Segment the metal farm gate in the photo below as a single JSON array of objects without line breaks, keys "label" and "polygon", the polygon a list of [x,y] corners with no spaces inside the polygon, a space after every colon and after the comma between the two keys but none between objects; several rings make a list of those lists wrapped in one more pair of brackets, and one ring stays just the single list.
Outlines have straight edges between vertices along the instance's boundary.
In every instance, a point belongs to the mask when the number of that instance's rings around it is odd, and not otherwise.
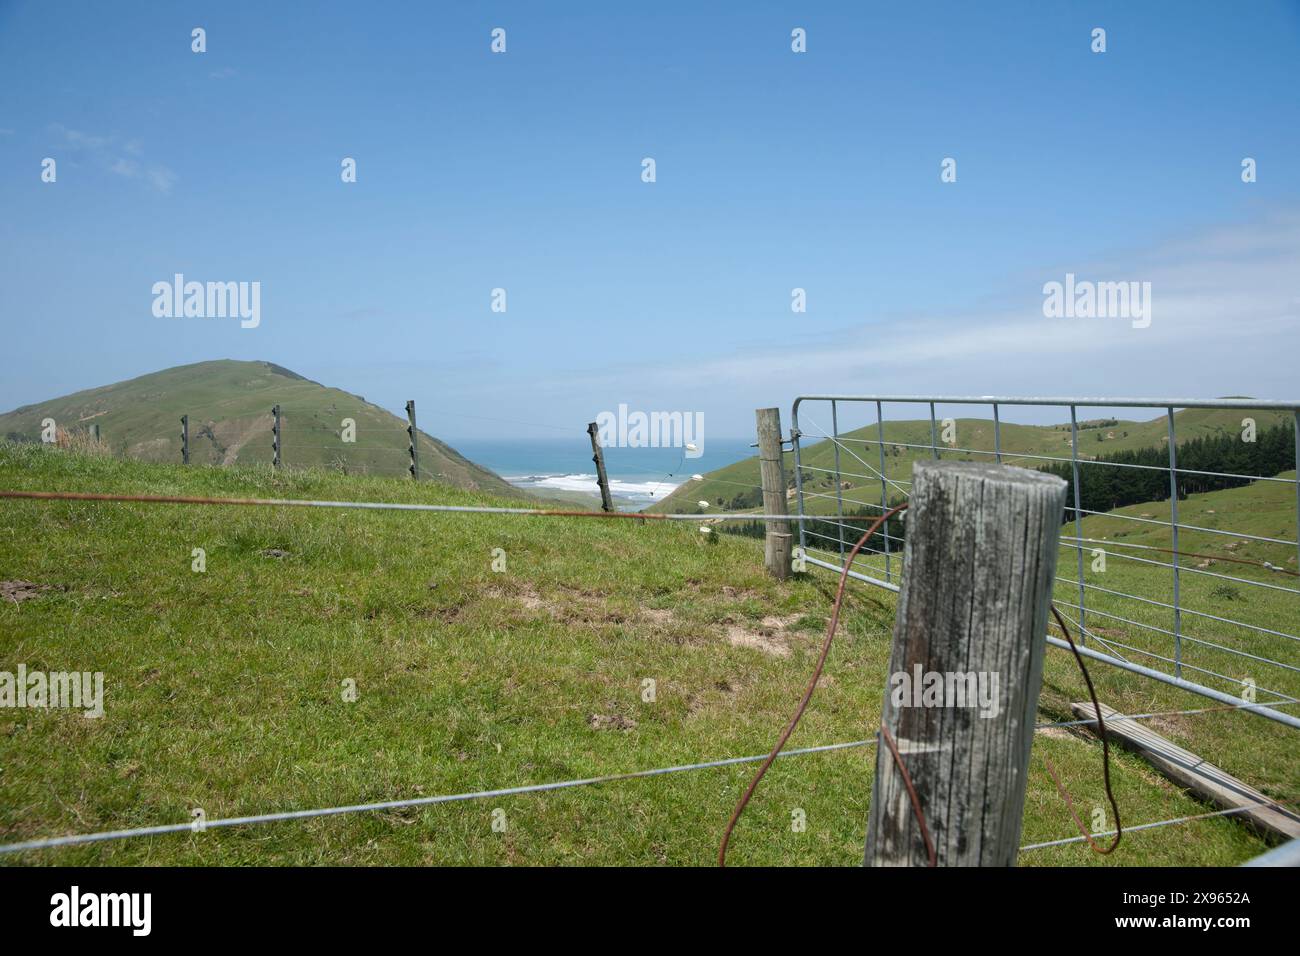
[{"label": "metal farm gate", "polygon": [[[1079,627],[1082,655],[1229,704],[1258,701],[1250,711],[1299,729],[1300,717],[1276,708],[1300,702],[1300,486],[1295,478],[1300,437],[1300,402],[1165,399],[968,396],[806,395],[793,402],[791,440],[801,553],[808,564],[839,572],[862,527],[844,516],[877,515],[908,498],[912,463],[918,457],[982,460],[1055,471],[1072,484],[1067,511],[1054,601]],[[906,522],[893,518],[851,564],[852,578],[898,591]],[[1161,414],[1146,422],[1117,418],[1113,412],[1156,408]],[[1015,422],[1006,417],[1009,406],[1015,417],[1049,420],[1053,408],[1060,424]],[[1048,634],[1048,644],[1068,649],[1061,637]]]}]

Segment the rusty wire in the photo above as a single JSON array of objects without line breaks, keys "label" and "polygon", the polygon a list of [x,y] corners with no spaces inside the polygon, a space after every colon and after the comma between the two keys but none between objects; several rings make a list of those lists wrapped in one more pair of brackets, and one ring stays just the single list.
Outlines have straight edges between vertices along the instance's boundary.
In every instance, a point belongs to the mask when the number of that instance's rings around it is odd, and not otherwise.
[{"label": "rusty wire", "polygon": [[855,545],[849,554],[839,581],[826,636],[813,673],[802,698],[793,715],[768,756],[758,770],[735,808],[723,834],[718,853],[718,867],[725,867],[727,851],[732,833],[757,787],[795,729],[810,701],[823,670],[838,624],[839,616],[852,560],[871,537],[889,518],[907,508],[908,504],[902,504],[877,517]]}]

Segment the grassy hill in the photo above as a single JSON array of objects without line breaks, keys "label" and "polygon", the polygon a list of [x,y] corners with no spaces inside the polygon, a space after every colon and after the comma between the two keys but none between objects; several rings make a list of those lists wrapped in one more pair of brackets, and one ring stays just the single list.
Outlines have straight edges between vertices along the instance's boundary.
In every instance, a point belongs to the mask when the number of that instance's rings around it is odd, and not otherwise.
[{"label": "grassy hill", "polygon": [[[181,366],[16,409],[0,416],[0,435],[15,440],[40,441],[41,419],[52,417],[60,429],[75,433],[97,423],[103,443],[116,455],[154,462],[181,461],[181,414],[189,415],[191,462],[201,464],[269,463],[272,459],[272,406],[281,405],[282,463],[288,466],[327,466],[349,473],[403,476],[409,464],[406,421],[356,395],[325,386],[272,363],[220,360]],[[448,445],[422,432],[419,451],[422,476],[453,485],[512,496],[523,494],[485,468],[470,462]],[[356,423],[355,443],[342,442],[343,420],[349,418]]]},{"label": "grassy hill", "polygon": [[[806,514],[835,514],[841,497],[846,510],[881,502],[880,430],[876,424],[843,433],[839,438],[839,468],[844,486],[836,489],[836,444],[818,437],[823,433],[806,413],[800,456],[805,473]],[[688,481],[647,511],[697,514],[700,500],[708,501],[711,509],[758,510],[761,489],[757,456],[703,474],[703,481]],[[1080,423],[1079,440],[1080,458],[1089,459],[1122,451],[1163,446],[1167,439],[1167,419],[1163,416],[1148,421],[1104,420]],[[887,486],[887,499],[902,498],[915,459],[931,457],[931,421],[927,419],[884,422],[884,475],[903,486]],[[1070,458],[1071,436],[1070,425],[1024,425],[1003,421],[999,430],[1004,463],[1033,468],[1044,462],[1027,456]],[[1223,409],[1187,409],[1174,413],[1179,444],[1202,436],[1239,432],[1243,412]],[[942,458],[988,460],[994,448],[994,424],[991,419],[957,418],[955,448],[941,451]],[[1260,430],[1291,420],[1286,413],[1251,411]],[[784,462],[791,488],[794,480],[794,455],[787,451]]]},{"label": "grassy hill", "polygon": [[[209,818],[491,789],[765,753],[788,717],[814,664],[833,592],[833,577],[820,571],[779,584],[763,574],[760,541],[699,533],[693,525],[577,519],[0,500],[0,582],[27,581],[26,600],[0,600],[0,666],[105,672],[105,716],[94,721],[66,711],[0,710],[0,843],[64,833],[187,821],[199,806]],[[749,764],[527,795],[112,842],[0,858],[0,864],[710,864],[730,811],[755,766]],[[506,499],[429,483],[310,470],[275,473],[265,466],[189,469],[0,442],[0,487],[137,493],[487,504]],[[875,756],[870,747],[789,758],[775,763],[735,835],[732,863],[859,865]],[[822,684],[790,747],[869,739],[886,685],[894,595],[854,585]],[[1294,732],[1240,713],[1160,719],[1156,729],[1280,799],[1295,798]],[[1264,844],[1237,820],[1216,818],[1129,834],[1115,855],[1101,858],[1079,844],[1022,853],[1021,865],[1232,865],[1261,852]],[[1074,825],[1042,762],[1049,755],[1085,815],[1101,802],[1100,747],[1084,734],[1049,728],[1035,736],[1022,840],[1030,844],[1074,835]],[[1117,752],[1111,764],[1115,790],[1129,825],[1206,811],[1130,753]],[[1203,699],[1102,667],[1092,668],[1103,701],[1133,713],[1204,706]],[[1048,650],[1039,718],[1064,721],[1085,688],[1068,653]],[[806,811],[807,831],[791,831],[792,807]],[[206,572],[190,570],[195,547],[207,551]],[[507,553],[506,571],[492,571],[493,548]],[[342,700],[341,682],[356,681],[356,701]],[[505,832],[491,827],[495,809],[505,812]],[[657,684],[654,701],[642,697],[647,678]]]}]

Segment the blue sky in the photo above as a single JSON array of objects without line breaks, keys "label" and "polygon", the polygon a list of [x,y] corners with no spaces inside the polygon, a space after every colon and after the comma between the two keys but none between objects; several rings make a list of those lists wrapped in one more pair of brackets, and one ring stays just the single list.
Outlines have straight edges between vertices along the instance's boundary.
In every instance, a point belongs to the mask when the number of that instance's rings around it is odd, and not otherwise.
[{"label": "blue sky", "polygon": [[[1294,371],[1300,333],[1300,3],[1198,3],[682,4],[535,3],[506,4],[0,3],[0,310],[5,348],[0,409],[207,358],[267,359],[395,409],[416,397],[423,427],[440,436],[543,437],[617,407],[702,412],[713,436],[747,435],[756,405],[782,405],[801,392],[1300,397]],[[1143,330],[1117,319],[1045,319],[1041,286],[1069,272],[1091,279],[1152,281],[1153,323]],[[262,282],[262,323],[154,317],[151,286],[179,271],[189,279]],[[341,158],[357,159],[358,182],[340,182]],[[58,182],[40,182],[42,158],[58,160]],[[507,30],[507,53],[489,52],[492,28]],[[792,288],[807,289],[808,312],[790,312]],[[790,51],[792,28],[806,28],[808,53]],[[957,183],[939,182],[944,157],[957,159]],[[207,29],[207,53],[190,52],[193,27]],[[1241,182],[1242,157],[1258,161],[1258,182]],[[1107,52],[1090,52],[1092,28],[1107,29]],[[508,312],[489,310],[495,287],[507,289]],[[641,182],[642,158],[656,159],[657,182]]]}]

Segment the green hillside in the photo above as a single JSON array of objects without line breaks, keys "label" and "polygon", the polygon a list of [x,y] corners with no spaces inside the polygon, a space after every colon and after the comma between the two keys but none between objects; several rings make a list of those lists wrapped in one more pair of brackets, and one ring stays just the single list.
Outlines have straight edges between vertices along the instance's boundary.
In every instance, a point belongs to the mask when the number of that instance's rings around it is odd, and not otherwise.
[{"label": "green hillside", "polygon": [[[326,466],[351,474],[405,475],[409,462],[406,421],[356,395],[322,385],[269,362],[220,360],[175,367],[122,382],[26,406],[0,416],[0,435],[18,441],[39,441],[42,419],[53,418],[61,432],[76,434],[98,424],[102,443],[115,455],[154,462],[181,461],[181,415],[189,415],[191,463],[223,465],[272,462],[272,406],[281,405],[281,462],[287,466]],[[457,486],[512,496],[523,495],[490,471],[467,460],[448,445],[422,432],[419,451],[422,476]],[[355,443],[342,441],[344,418],[355,421]]]},{"label": "green hillside", "polygon": [[[842,503],[846,511],[881,502],[881,451],[877,424],[846,432],[839,437],[839,469],[843,487],[836,488],[836,444],[822,437],[815,409],[800,422],[805,431],[800,445],[808,514],[833,514]],[[761,490],[757,456],[703,474],[703,481],[688,481],[647,511],[690,514],[701,510],[698,501],[709,501],[710,510],[758,510]],[[1079,439],[1080,458],[1087,460],[1124,451],[1163,446],[1167,439],[1168,420],[1163,416],[1144,422],[1110,419],[1080,422]],[[931,421],[927,420],[885,420],[884,475],[898,485],[887,485],[887,499],[903,498],[915,459],[931,457]],[[1003,421],[999,432],[1004,463],[1034,468],[1046,463],[1041,458],[1070,458],[1071,436],[1070,425],[1025,425]],[[1250,413],[1260,430],[1291,420],[1287,413],[1217,409],[1186,409],[1175,413],[1176,433],[1179,444],[1204,436],[1240,431],[1243,416]],[[992,460],[994,425],[992,419],[956,418],[956,441],[951,450],[941,450],[942,458]],[[784,462],[791,490],[794,485],[794,455],[787,451]]]}]

